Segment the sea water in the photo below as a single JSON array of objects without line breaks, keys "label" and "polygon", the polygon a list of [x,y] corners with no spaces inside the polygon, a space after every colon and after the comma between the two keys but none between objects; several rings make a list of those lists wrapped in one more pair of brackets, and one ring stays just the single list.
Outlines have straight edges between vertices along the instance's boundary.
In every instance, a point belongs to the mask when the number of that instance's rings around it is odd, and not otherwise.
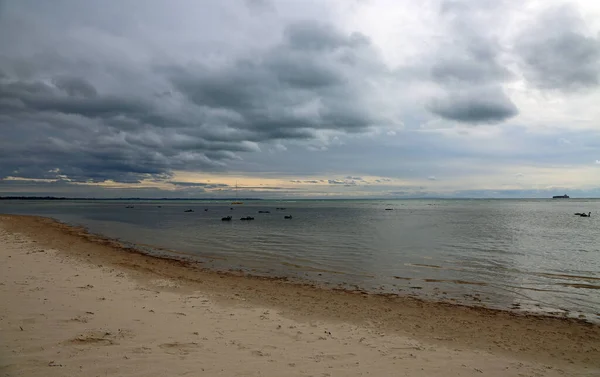
[{"label": "sea water", "polygon": [[[0,201],[0,213],[31,214],[52,217],[69,224],[85,226],[92,232],[135,245],[150,252],[196,259],[207,267],[220,270],[238,269],[256,275],[284,277],[330,286],[365,290],[371,292],[404,294],[430,299],[497,308],[560,313],[596,320],[600,319],[600,200],[591,199],[505,200],[348,200],[248,201],[239,206],[223,201]],[[573,213],[592,211],[591,218],[581,218]],[[233,216],[230,222],[221,221],[222,216]],[[255,217],[250,221],[240,221],[245,216]]]}]

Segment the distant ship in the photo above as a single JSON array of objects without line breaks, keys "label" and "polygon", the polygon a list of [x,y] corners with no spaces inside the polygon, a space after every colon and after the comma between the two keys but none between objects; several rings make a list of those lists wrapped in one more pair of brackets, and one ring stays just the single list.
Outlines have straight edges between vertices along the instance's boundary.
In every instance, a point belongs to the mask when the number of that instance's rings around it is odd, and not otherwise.
[{"label": "distant ship", "polygon": [[553,199],[564,199],[571,198],[568,195],[564,194],[565,195],[561,195],[553,196]]}]

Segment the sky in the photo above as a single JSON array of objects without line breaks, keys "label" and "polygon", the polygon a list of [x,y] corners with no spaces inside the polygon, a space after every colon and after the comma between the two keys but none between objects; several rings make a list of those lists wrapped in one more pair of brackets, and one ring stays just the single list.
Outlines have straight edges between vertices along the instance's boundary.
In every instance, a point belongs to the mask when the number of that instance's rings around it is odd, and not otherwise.
[{"label": "sky", "polygon": [[238,196],[263,198],[544,197],[566,193],[574,197],[600,197],[600,2],[593,0],[279,0],[119,0],[0,0],[0,195],[45,195],[79,197],[154,197],[213,198]]}]

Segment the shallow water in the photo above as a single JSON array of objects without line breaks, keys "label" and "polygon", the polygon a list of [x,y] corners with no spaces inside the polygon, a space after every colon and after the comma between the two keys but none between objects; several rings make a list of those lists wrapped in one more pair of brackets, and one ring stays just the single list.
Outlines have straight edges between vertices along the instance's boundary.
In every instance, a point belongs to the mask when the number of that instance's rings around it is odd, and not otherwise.
[{"label": "shallow water", "polygon": [[[0,213],[32,214],[52,217],[71,224],[86,226],[91,231],[161,253],[182,253],[205,262],[210,267],[218,269],[240,269],[256,274],[297,278],[328,285],[365,289],[372,292],[391,292],[492,307],[551,312],[567,312],[572,316],[584,315],[591,320],[600,319],[600,217],[600,200],[420,200],[252,201],[239,205],[216,201],[0,201]],[[572,213],[592,211],[592,218],[581,218]],[[222,222],[221,217],[232,214],[233,222]],[[240,221],[241,216],[254,216],[254,221]],[[260,214],[258,210],[268,210],[269,214]],[[284,219],[284,215],[293,215],[291,220]]]}]

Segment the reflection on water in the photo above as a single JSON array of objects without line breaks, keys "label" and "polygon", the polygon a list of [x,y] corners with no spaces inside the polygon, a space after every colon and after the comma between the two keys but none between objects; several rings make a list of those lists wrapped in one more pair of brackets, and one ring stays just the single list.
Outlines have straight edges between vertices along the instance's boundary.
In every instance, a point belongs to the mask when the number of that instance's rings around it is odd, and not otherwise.
[{"label": "reflection on water", "polygon": [[[50,216],[69,223],[87,226],[92,231],[167,253],[185,253],[208,262],[209,266],[220,269],[239,268],[258,274],[276,275],[379,292],[398,292],[505,308],[516,307],[532,310],[558,310],[581,311],[593,317],[600,311],[600,249],[597,232],[600,223],[594,213],[600,214],[600,200],[398,200],[394,201],[300,201],[292,202],[258,201],[231,208],[227,202],[120,202],[116,201],[34,202],[0,202],[0,212],[36,214]],[[572,213],[591,210],[592,218],[580,218]],[[225,215],[233,215],[232,222],[219,221]],[[253,216],[255,221],[238,221],[243,216]],[[285,220],[284,215],[292,215],[293,219]],[[194,212],[183,212],[190,207]]]}]

